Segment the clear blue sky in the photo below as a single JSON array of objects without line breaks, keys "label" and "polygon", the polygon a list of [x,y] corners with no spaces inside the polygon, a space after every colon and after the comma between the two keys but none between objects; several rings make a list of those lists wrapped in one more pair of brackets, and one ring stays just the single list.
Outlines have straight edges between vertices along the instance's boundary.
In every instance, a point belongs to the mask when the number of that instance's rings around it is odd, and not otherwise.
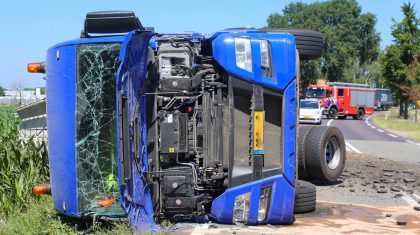
[{"label": "clear blue sky", "polygon": [[[168,32],[192,30],[204,33],[210,33],[222,29],[231,27],[248,26],[262,27],[266,25],[266,20],[270,13],[279,12],[291,1],[281,0],[216,0],[208,1],[200,0],[169,1],[101,0],[71,0],[67,1],[47,0],[32,1],[12,0],[2,4],[0,16],[0,48],[4,55],[0,57],[0,85],[10,90],[14,81],[19,80],[23,81],[25,87],[46,86],[42,75],[30,74],[26,73],[26,63],[44,60],[47,48],[59,42],[79,37],[86,12],[105,10],[133,10],[145,26],[154,26],[157,32]],[[377,30],[382,36],[381,49],[393,42],[390,33],[393,18],[398,21],[402,19],[400,6],[409,0],[358,0],[364,12],[370,12],[377,15]],[[420,15],[420,3],[416,0],[411,0],[416,6],[416,11]],[[302,0],[307,3],[316,1],[314,0]]]}]

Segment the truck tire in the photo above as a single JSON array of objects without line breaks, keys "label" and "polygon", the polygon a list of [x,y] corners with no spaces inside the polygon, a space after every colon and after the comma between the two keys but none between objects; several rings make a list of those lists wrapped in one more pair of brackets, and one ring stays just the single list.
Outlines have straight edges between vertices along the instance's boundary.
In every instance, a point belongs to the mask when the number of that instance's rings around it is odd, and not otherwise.
[{"label": "truck tire", "polygon": [[338,112],[337,108],[333,107],[332,107],[328,110],[327,114],[327,118],[332,119],[337,119],[338,117]]},{"label": "truck tire", "polygon": [[298,141],[298,179],[306,180],[310,180],[310,176],[307,172],[305,160],[305,151],[306,147],[307,137],[311,131],[314,127],[315,126],[300,126],[299,128]]},{"label": "truck tire", "polygon": [[306,169],[312,179],[334,181],[340,177],[345,167],[346,156],[345,143],[344,138],[341,132],[337,127],[329,126],[320,126],[314,128],[307,137],[305,157]]},{"label": "truck tire", "polygon": [[360,109],[358,110],[356,115],[353,115],[353,119],[358,120],[363,120],[363,118],[365,113],[363,109]]},{"label": "truck tire", "polygon": [[313,60],[318,58],[322,55],[324,47],[324,38],[322,33],[312,30],[304,29],[282,28],[264,28],[259,30],[262,32],[283,32],[292,34],[295,37],[296,47],[299,53],[300,60]]},{"label": "truck tire", "polygon": [[295,214],[304,213],[310,212],[315,210],[316,206],[316,186],[311,183],[306,181],[298,180],[296,190],[295,197],[294,212]]}]

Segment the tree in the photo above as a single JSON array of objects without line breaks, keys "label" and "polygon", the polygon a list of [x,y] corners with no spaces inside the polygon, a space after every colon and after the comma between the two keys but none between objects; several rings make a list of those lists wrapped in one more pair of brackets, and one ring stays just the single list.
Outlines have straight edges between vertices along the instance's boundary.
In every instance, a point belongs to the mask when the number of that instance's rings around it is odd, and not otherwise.
[{"label": "tree", "polygon": [[[333,1],[318,2],[307,4],[301,2],[291,3],[283,9],[282,14],[275,13],[270,15],[267,20],[268,28],[303,28],[316,30],[322,32],[325,39],[324,50],[324,54],[320,60],[307,62],[306,60],[302,62],[301,71],[302,85],[313,83],[315,79],[320,78],[332,81],[345,81],[352,82],[356,81],[363,75],[368,74],[369,65],[377,59],[379,52],[379,34],[375,31],[376,17],[372,13],[361,14],[361,8],[355,0],[331,0]],[[357,71],[353,69],[356,65]]]},{"label": "tree", "polygon": [[16,80],[13,84],[12,86],[15,92],[19,93],[19,105],[23,104],[22,103],[22,92],[24,89],[24,85],[22,80]]},{"label": "tree", "polygon": [[416,13],[414,9],[414,5],[410,3],[404,3],[401,9],[404,15],[402,22],[394,22],[392,29],[392,34],[394,38],[394,44],[387,47],[385,51],[384,55],[381,59],[383,74],[386,79],[386,82],[395,93],[400,101],[400,116],[404,116],[405,119],[408,119],[408,102],[417,100],[419,96],[420,77],[418,71],[419,67],[420,47],[420,31],[419,27],[420,19],[416,17]]},{"label": "tree", "polygon": [[5,89],[4,88],[0,86],[0,96],[5,96]]}]

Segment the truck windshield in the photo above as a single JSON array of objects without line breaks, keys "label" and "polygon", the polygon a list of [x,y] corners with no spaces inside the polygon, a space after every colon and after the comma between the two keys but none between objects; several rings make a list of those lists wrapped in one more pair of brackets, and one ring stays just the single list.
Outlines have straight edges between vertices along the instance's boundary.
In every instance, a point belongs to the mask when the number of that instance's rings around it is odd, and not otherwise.
[{"label": "truck windshield", "polygon": [[318,109],[319,107],[319,105],[317,101],[309,101],[301,100],[300,103],[300,108],[313,109]]},{"label": "truck windshield", "polygon": [[111,197],[117,202],[119,201],[119,194],[117,173],[116,142],[116,120],[115,75],[118,68],[118,59],[121,43],[100,43],[98,44],[82,44],[77,47],[77,60],[78,64],[77,85],[77,98],[76,129],[77,135],[76,144],[78,185],[77,192],[79,200],[79,211],[87,211],[95,209],[96,213],[102,215],[123,213],[118,203],[115,203],[111,206],[103,207],[98,205],[98,200],[102,200]]},{"label": "truck windshield", "polygon": [[310,88],[306,90],[305,97],[308,98],[323,98],[324,96],[324,89],[322,88]]}]

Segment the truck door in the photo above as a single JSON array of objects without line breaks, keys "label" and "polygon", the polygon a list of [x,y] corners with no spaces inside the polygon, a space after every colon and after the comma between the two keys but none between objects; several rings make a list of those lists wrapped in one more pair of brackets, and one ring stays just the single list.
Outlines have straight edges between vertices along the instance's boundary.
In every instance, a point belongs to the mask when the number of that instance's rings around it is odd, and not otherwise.
[{"label": "truck door", "polygon": [[344,89],[342,88],[338,88],[337,91],[337,96],[336,94],[338,109],[339,107],[339,112],[344,112],[346,104],[344,94]]},{"label": "truck door", "polygon": [[121,198],[121,204],[123,208],[127,213],[131,226],[142,231],[155,231],[160,229],[155,223],[153,216],[153,208],[151,196],[151,190],[146,179],[148,170],[147,138],[146,119],[146,95],[144,94],[146,87],[146,77],[149,52],[149,42],[153,34],[151,31],[135,31],[127,35],[121,48],[120,58],[120,66],[117,75],[117,108],[118,112],[117,116],[118,122],[117,135],[117,139],[119,166],[119,182]]}]

